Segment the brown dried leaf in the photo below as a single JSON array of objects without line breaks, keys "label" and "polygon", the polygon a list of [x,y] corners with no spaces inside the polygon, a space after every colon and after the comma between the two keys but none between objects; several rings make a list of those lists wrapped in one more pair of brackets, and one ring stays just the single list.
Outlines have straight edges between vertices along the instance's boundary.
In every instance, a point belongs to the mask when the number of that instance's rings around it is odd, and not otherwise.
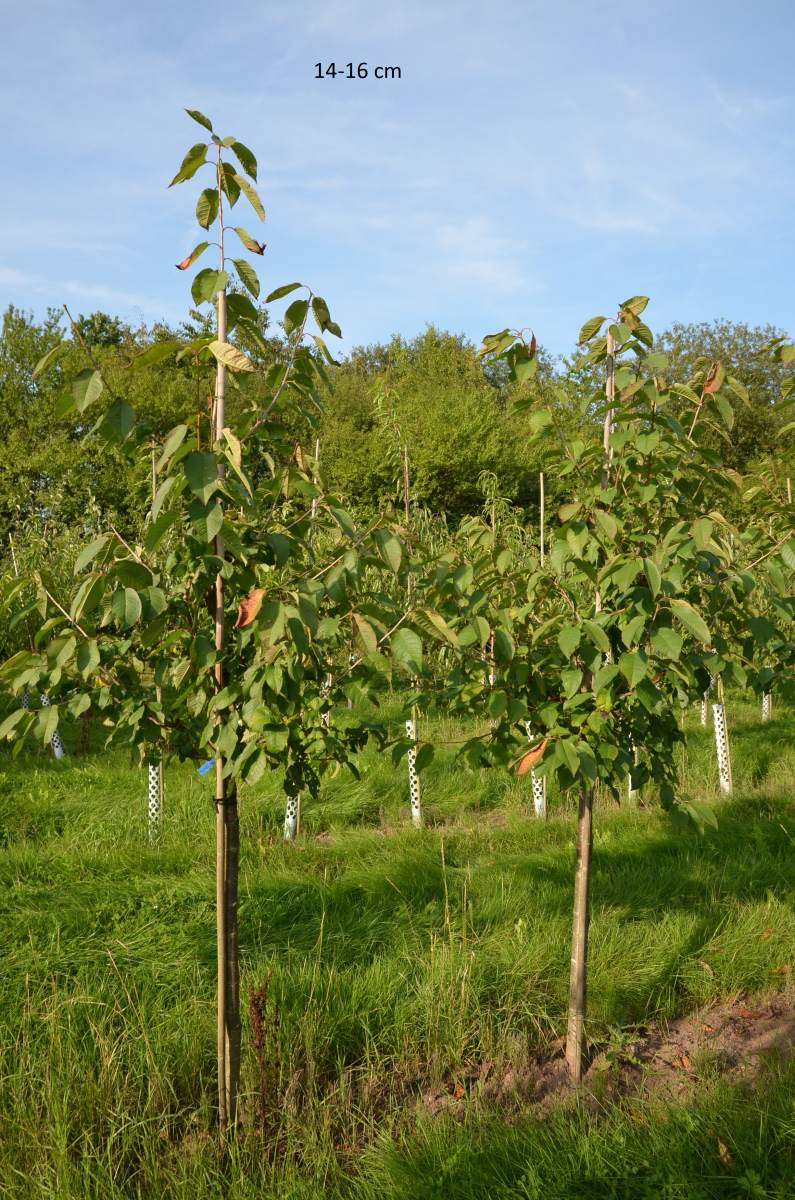
[{"label": "brown dried leaf", "polygon": [[186,258],[176,265],[178,270],[185,270],[191,265],[192,259],[192,255],[189,254]]},{"label": "brown dried leaf", "polygon": [[756,1019],[760,1014],[746,1007],[742,1007],[738,1009],[738,1015],[744,1019]]},{"label": "brown dried leaf", "polygon": [[455,1088],[453,1094],[453,1098],[456,1100],[463,1098],[465,1094],[465,1089],[462,1085],[458,1084]]},{"label": "brown dried leaf", "polygon": [[790,971],[790,964],[784,964],[774,969],[774,973],[781,974],[788,974]]},{"label": "brown dried leaf", "polygon": [[717,378],[720,367],[720,363],[716,361],[712,363],[707,376],[703,388],[703,395],[713,394],[718,391],[718,385]]},{"label": "brown dried leaf", "polygon": [[691,1061],[688,1055],[685,1053],[680,1056],[678,1060],[678,1064],[685,1070],[689,1070],[691,1065]]},{"label": "brown dried leaf", "polygon": [[774,931],[772,928],[767,928],[763,930],[760,936],[761,940],[767,940],[773,935]]},{"label": "brown dried leaf", "polygon": [[243,628],[251,624],[254,620],[261,607],[263,598],[265,594],[265,588],[255,588],[240,602],[237,617],[234,628]]},{"label": "brown dried leaf", "polygon": [[734,1160],[727,1143],[722,1137],[718,1136],[717,1139],[718,1152],[722,1163],[728,1169],[734,1168]]},{"label": "brown dried leaf", "polygon": [[519,762],[517,769],[517,775],[522,776],[531,770],[540,760],[548,743],[548,739],[546,737],[541,743],[526,753]]},{"label": "brown dried leaf", "polygon": [[533,333],[528,349],[528,354],[531,359],[535,356],[537,345],[536,338]]}]

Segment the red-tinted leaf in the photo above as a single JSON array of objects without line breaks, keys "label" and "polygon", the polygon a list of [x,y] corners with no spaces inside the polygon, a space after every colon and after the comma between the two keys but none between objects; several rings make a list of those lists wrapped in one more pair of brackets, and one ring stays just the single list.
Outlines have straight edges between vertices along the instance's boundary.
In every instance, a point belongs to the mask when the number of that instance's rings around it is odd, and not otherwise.
[{"label": "red-tinted leaf", "polygon": [[537,344],[536,338],[533,333],[528,349],[528,354],[531,359],[534,358],[536,352]]},{"label": "red-tinted leaf", "polygon": [[234,628],[243,628],[251,624],[254,620],[262,604],[263,598],[265,594],[265,589],[261,588],[255,588],[240,603],[236,622]]},{"label": "red-tinted leaf", "polygon": [[720,363],[716,361],[712,363],[706,378],[703,389],[703,394],[713,394],[717,392],[719,387],[718,374],[720,367]]},{"label": "red-tinted leaf", "polygon": [[517,773],[520,777],[525,774],[533,768],[540,760],[548,743],[548,739],[545,738],[540,744],[529,751],[523,756],[519,762],[517,769]]}]

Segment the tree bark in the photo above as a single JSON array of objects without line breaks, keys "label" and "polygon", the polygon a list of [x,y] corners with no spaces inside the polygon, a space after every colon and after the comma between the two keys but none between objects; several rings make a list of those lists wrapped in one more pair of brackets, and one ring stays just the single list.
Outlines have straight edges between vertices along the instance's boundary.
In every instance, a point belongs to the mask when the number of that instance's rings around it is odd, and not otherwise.
[{"label": "tree bark", "polygon": [[227,1111],[229,1126],[234,1129],[237,1118],[241,1046],[241,1026],[239,988],[238,919],[239,822],[236,790],[233,785],[228,787],[224,808],[225,824],[225,913],[226,963],[225,1078]]},{"label": "tree bark", "polygon": [[577,1084],[581,1083],[584,1061],[588,938],[589,924],[589,901],[592,846],[592,818],[593,788],[583,787],[580,792],[577,839],[577,858],[574,894],[569,1004],[566,1050],[566,1059],[572,1081]]}]

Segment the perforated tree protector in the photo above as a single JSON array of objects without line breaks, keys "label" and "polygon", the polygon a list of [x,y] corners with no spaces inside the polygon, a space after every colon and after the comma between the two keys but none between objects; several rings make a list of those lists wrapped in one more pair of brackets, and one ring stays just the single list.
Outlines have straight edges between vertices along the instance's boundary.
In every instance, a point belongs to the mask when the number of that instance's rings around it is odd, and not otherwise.
[{"label": "perforated tree protector", "polygon": [[160,767],[159,762],[149,762],[148,767],[148,825],[150,839],[154,839],[159,831],[161,816]]},{"label": "perforated tree protector", "polygon": [[726,794],[732,794],[732,781],[725,709],[723,704],[713,704],[712,709],[715,734],[720,790]]},{"label": "perforated tree protector", "polygon": [[[416,750],[412,745],[407,754],[409,787],[412,823],[418,827],[422,824],[420,789],[419,780],[416,768]],[[406,732],[408,737],[413,740],[415,736],[414,720],[410,719],[406,721]]]},{"label": "perforated tree protector", "polygon": [[[538,777],[534,771],[531,771],[531,786],[533,801],[535,815],[540,818],[545,818],[547,814],[546,793],[546,779]],[[532,740],[532,730],[529,722],[524,722],[528,740]]]},{"label": "perforated tree protector", "polygon": [[771,695],[768,691],[762,694],[761,709],[761,720],[764,722],[769,721],[771,716]]},{"label": "perforated tree protector", "polygon": [[[64,749],[61,737],[59,731],[56,729],[52,736],[51,743],[52,751],[55,758],[59,760],[63,758],[64,754]],[[41,694],[41,702],[43,707],[49,706],[50,702],[48,697],[44,694]]]},{"label": "perforated tree protector", "polygon": [[284,840],[288,841],[295,839],[297,832],[300,797],[291,797],[287,798],[284,822]]}]

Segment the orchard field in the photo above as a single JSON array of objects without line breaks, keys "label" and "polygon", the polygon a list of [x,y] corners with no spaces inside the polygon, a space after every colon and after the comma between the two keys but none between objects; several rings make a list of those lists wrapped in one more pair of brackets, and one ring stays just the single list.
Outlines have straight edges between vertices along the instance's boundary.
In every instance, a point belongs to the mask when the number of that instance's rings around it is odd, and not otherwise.
[{"label": "orchard field", "polygon": [[[589,1031],[592,1060],[580,1093],[562,1075],[575,813],[569,800],[550,792],[547,822],[534,819],[527,779],[459,769],[443,754],[425,773],[425,829],[410,827],[404,772],[368,751],[361,784],[340,776],[306,806],[298,840],[282,841],[283,795],[276,782],[241,791],[241,966],[245,1021],[241,1100],[245,1131],[223,1161],[215,1140],[214,941],[211,868],[212,785],[187,766],[167,770],[162,836],[154,847],[147,840],[145,773],[118,756],[4,759],[2,817],[5,946],[0,1011],[3,1064],[0,1098],[0,1177],[8,1197],[378,1197],[683,1197],[792,1197],[795,997],[788,968],[795,967],[795,748],[795,718],[786,710],[760,725],[757,704],[730,704],[735,793],[719,800],[712,738],[692,713],[682,768],[686,787],[714,808],[718,829],[676,831],[654,805],[596,800]],[[442,741],[462,731],[438,717],[432,730]]]},{"label": "orchard field", "polygon": [[10,1197],[107,1200],[264,1196],[302,1198],[794,1197],[795,912],[795,530],[792,471],[795,347],[781,330],[719,323],[652,333],[641,293],[584,322],[570,359],[553,361],[528,325],[485,334],[480,348],[438,330],[333,357],[341,329],[312,284],[271,280],[255,154],[197,110],[185,110],[198,132],[169,186],[204,183],[194,207],[201,238],[176,268],[191,275],[187,321],[132,330],[106,314],[50,313],[42,325],[11,307],[4,316],[0,357],[7,469],[0,483],[0,808],[6,939],[1,973],[0,1191]]}]

